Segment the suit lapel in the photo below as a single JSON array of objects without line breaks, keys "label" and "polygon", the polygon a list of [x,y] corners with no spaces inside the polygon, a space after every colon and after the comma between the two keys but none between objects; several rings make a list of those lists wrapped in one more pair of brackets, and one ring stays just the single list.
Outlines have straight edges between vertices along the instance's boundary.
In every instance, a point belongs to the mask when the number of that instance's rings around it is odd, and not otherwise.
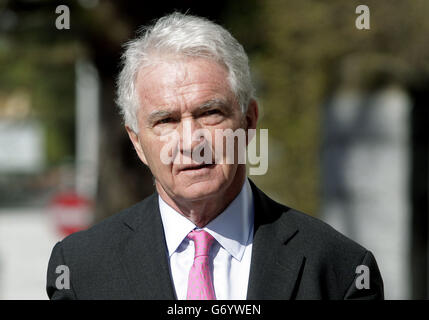
[{"label": "suit lapel", "polygon": [[294,238],[299,236],[299,231],[292,219],[288,219],[289,213],[285,212],[285,207],[281,206],[269,198],[250,181],[254,197],[255,215],[253,245],[247,299],[251,300],[264,299],[294,299],[305,263],[305,257],[299,251],[294,244]]},{"label": "suit lapel", "polygon": [[[250,181],[254,197],[255,213],[254,234],[247,299],[251,300],[264,299],[294,299],[305,263],[305,257],[299,253],[293,240],[298,236],[299,230],[283,207],[271,200]],[[166,243],[159,210],[157,195],[156,193],[141,204],[133,209],[135,212],[127,217],[124,222],[128,233],[122,251],[118,253],[129,282],[129,286],[136,299],[159,299],[172,300],[176,298],[169,267]]]},{"label": "suit lapel", "polygon": [[157,195],[156,193],[139,206],[136,207],[137,212],[130,216],[124,221],[129,233],[128,240],[123,250],[120,254],[122,264],[126,271],[128,278],[130,287],[134,292],[137,299],[162,299],[169,300],[176,299],[169,268],[168,261],[167,251],[162,223],[159,212],[159,208]]}]

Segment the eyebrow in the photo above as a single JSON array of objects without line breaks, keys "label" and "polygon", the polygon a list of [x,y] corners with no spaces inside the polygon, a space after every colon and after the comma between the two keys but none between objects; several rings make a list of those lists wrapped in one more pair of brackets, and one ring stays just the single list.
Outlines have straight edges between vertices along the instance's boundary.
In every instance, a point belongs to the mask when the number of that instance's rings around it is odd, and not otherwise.
[{"label": "eyebrow", "polygon": [[[210,110],[213,106],[217,106],[221,108],[224,113],[229,114],[231,113],[231,109],[229,105],[226,101],[219,99],[212,99],[203,103],[196,108],[192,112],[193,115],[204,113],[206,111]],[[147,122],[151,125],[164,118],[174,116],[178,112],[175,110],[158,110],[149,114]]]},{"label": "eyebrow", "polygon": [[162,110],[157,110],[159,111],[155,111],[150,114],[147,121],[151,124],[155,123],[155,122],[164,118],[172,116],[175,112],[176,111]]},{"label": "eyebrow", "polygon": [[212,99],[205,102],[196,108],[192,113],[195,114],[200,114],[211,109],[214,105],[222,109],[226,114],[230,114],[231,112],[231,108],[229,104],[225,101],[220,99]]}]

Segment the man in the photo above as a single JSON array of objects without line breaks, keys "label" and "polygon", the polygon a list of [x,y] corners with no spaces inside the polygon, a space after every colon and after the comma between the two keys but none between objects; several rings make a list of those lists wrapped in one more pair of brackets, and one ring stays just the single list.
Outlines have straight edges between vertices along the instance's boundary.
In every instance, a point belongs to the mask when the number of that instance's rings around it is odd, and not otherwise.
[{"label": "man", "polygon": [[[322,222],[271,200],[247,178],[245,164],[237,160],[243,150],[235,144],[229,148],[222,144],[228,137],[225,132],[247,132],[257,127],[258,107],[254,98],[247,57],[241,45],[222,27],[202,18],[174,13],[160,19],[139,37],[128,44],[123,57],[123,67],[118,82],[118,102],[123,114],[127,132],[141,161],[151,169],[157,193],[86,231],[73,234],[54,246],[48,268],[47,293],[51,299],[374,299],[383,299],[383,284],[375,259],[371,253]],[[71,286],[58,286],[56,268],[60,265],[68,266]],[[252,138],[246,135],[246,144]]]}]

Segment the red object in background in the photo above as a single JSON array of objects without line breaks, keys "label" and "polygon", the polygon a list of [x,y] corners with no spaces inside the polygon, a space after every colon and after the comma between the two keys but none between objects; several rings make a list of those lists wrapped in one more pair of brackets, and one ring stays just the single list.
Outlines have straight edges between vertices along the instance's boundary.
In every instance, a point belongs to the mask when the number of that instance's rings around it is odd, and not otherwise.
[{"label": "red object in background", "polygon": [[69,235],[75,232],[87,229],[93,220],[92,202],[86,198],[73,192],[66,192],[55,195],[51,204],[51,210],[56,227],[58,232],[65,236]]}]

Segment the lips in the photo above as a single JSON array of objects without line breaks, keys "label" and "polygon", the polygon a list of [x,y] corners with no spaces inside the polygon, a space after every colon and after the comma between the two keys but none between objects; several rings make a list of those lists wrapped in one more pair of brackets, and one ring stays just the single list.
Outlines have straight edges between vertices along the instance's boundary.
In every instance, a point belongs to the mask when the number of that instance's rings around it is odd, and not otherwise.
[{"label": "lips", "polygon": [[215,165],[213,164],[191,164],[187,165],[184,165],[179,168],[178,169],[179,172],[183,171],[187,171],[198,170],[206,168],[211,168]]}]

